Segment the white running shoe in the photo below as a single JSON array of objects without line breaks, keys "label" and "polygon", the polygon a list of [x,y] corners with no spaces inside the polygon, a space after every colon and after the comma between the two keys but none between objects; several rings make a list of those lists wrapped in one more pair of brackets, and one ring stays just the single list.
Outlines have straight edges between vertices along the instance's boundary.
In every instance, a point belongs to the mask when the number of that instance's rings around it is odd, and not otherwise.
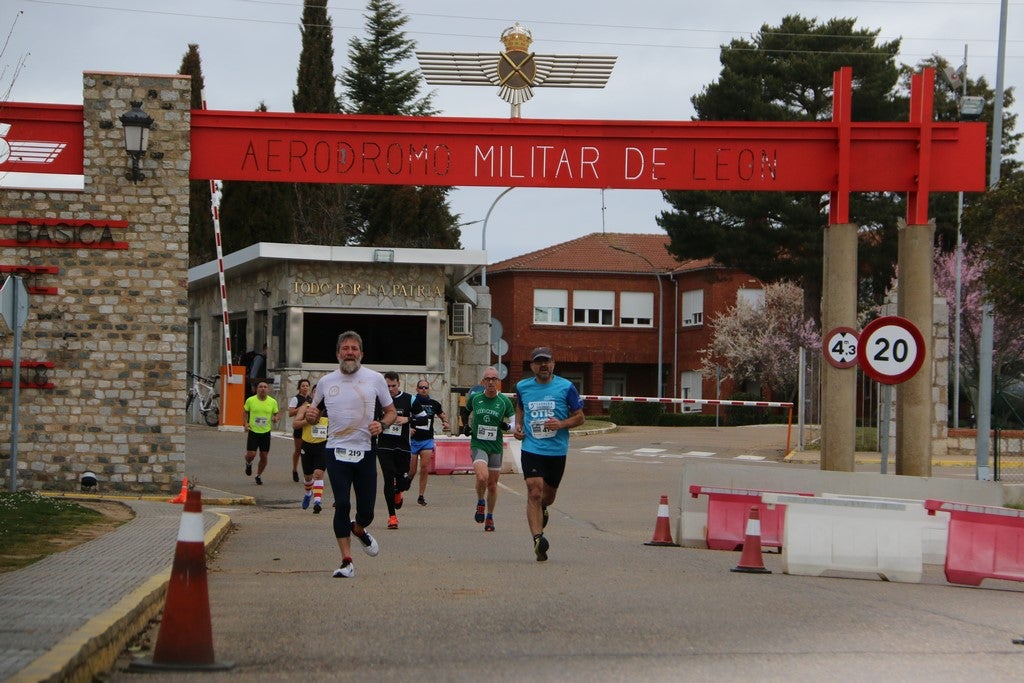
[{"label": "white running shoe", "polygon": [[363,551],[369,556],[374,557],[378,555],[379,551],[379,546],[375,538],[372,537],[369,532],[365,531],[363,537],[356,537],[361,542]]},{"label": "white running shoe", "polygon": [[347,560],[342,563],[340,567],[334,571],[332,576],[335,578],[351,578],[355,576],[354,564],[351,561]]}]

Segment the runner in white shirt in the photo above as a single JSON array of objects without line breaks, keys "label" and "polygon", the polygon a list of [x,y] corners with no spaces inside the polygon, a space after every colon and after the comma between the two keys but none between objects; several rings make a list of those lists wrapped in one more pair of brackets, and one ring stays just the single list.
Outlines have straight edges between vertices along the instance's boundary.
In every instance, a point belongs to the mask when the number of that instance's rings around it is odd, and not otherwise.
[{"label": "runner in white shirt", "polygon": [[[335,348],[340,367],[319,380],[314,393],[312,405],[317,406],[323,398],[329,422],[327,445],[327,469],[335,499],[334,531],[342,556],[342,565],[334,572],[333,577],[353,577],[355,572],[351,556],[350,534],[355,534],[367,555],[376,556],[379,551],[378,542],[365,530],[373,521],[377,482],[377,466],[371,440],[394,422],[397,416],[386,382],[382,374],[360,366],[363,356],[361,336],[353,331],[345,331],[339,337]],[[305,413],[311,424],[319,420],[319,411],[311,407]],[[356,497],[355,517],[351,518],[350,493],[353,489]],[[373,419],[376,401],[384,408],[380,420]]]}]

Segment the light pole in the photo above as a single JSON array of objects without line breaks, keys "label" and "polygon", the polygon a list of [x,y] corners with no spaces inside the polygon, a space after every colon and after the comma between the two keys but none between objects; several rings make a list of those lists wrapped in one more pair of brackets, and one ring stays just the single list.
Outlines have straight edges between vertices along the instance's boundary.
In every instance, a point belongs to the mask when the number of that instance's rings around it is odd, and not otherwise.
[{"label": "light pole", "polygon": [[[964,203],[964,192],[958,192],[956,249],[955,262],[955,316],[954,339],[954,377],[953,400],[953,428],[959,428],[959,404],[961,365],[962,276],[962,219]],[[959,69],[947,74],[947,80],[957,97],[959,118],[963,118],[963,106],[967,93],[967,76],[968,48],[965,44],[963,64]],[[961,90],[957,92],[957,79],[961,80]]]},{"label": "light pole", "polygon": [[[978,402],[976,413],[976,479],[984,481],[992,480],[991,469],[988,464],[989,456],[989,430],[991,422],[992,396],[992,374],[994,331],[994,315],[992,303],[986,301],[983,305],[979,345]],[[1001,0],[1000,13],[996,84],[994,94],[994,106],[991,139],[989,187],[994,187],[998,184],[1000,177],[1002,129],[1004,73],[1008,0]]]},{"label": "light pole", "polygon": [[610,245],[612,249],[636,256],[648,264],[657,280],[658,286],[658,323],[657,380],[657,396],[659,399],[663,397],[663,285],[660,273],[658,269],[648,258],[637,252],[615,245]]},{"label": "light pole", "polygon": [[[488,221],[491,214],[499,200],[515,188],[513,187],[508,187],[500,193],[492,203],[483,221],[482,236],[482,250],[486,252],[486,234]],[[486,276],[486,263],[482,269],[481,278],[481,285],[487,287]]]}]

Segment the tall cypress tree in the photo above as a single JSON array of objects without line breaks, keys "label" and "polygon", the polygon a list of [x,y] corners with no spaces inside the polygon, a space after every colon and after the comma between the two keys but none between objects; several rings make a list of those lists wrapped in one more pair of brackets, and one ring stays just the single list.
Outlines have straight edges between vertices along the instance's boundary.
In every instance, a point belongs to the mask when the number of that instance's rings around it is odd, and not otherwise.
[{"label": "tall cypress tree", "polygon": [[[368,0],[365,41],[353,36],[349,42],[349,66],[340,77],[344,97],[342,108],[346,113],[424,116],[435,115],[430,95],[420,95],[421,76],[416,69],[404,69],[402,65],[413,57],[415,42],[408,38],[402,29],[408,20],[393,1],[386,0]],[[457,219],[451,212],[446,200],[451,188],[435,187],[371,185],[349,187],[348,222],[351,240],[365,246],[401,246],[431,248],[456,248],[460,246]]]},{"label": "tall cypress tree", "polygon": [[[194,180],[189,182],[189,249],[188,266],[192,267],[211,260],[216,257],[216,249],[211,208],[211,196],[210,183],[205,180]],[[202,94],[204,86],[198,44],[189,44],[178,73],[191,76],[190,109],[202,109]]]},{"label": "tall cypress tree", "polygon": [[[293,93],[293,110],[298,113],[339,113],[340,109],[335,89],[336,80],[333,69],[333,29],[327,10],[327,0],[305,0],[300,31],[302,42],[296,89]],[[301,243],[343,245],[351,241],[346,228],[345,216],[348,193],[348,186],[333,184],[307,184],[294,185],[294,242]]]}]

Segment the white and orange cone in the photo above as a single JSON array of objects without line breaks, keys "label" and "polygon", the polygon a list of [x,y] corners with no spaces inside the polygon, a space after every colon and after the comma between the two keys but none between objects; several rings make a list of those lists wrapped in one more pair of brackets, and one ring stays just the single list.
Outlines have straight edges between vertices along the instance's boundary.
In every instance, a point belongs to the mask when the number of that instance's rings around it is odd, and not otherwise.
[{"label": "white and orange cone", "polygon": [[188,491],[186,496],[164,609],[152,661],[135,661],[128,670],[221,670],[233,668],[233,663],[216,663],[214,655],[206,569],[206,559],[201,498],[200,491]]},{"label": "white and orange cone", "polygon": [[186,475],[183,480],[179,494],[175,497],[168,500],[169,503],[178,504],[182,504],[186,502],[186,500],[189,488],[188,483],[188,478]]},{"label": "white and orange cone", "polygon": [[669,508],[667,495],[661,495],[660,500],[655,530],[652,540],[644,545],[657,546],[671,546],[678,547],[677,543],[673,542],[670,529]]},{"label": "white and orange cone", "polygon": [[730,571],[749,573],[772,573],[764,566],[762,555],[762,546],[759,513],[759,507],[751,506],[746,528],[742,552],[739,564]]}]

